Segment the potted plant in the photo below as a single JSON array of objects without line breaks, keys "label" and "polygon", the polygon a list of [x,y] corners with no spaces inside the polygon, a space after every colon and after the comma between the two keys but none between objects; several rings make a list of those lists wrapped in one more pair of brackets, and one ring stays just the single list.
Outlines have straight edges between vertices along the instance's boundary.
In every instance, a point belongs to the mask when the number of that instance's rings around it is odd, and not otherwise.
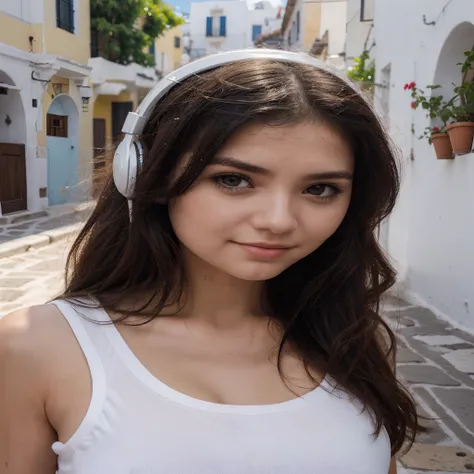
[{"label": "potted plant", "polygon": [[436,155],[438,159],[453,159],[454,157],[453,150],[449,136],[447,132],[443,131],[439,127],[435,127],[427,126],[424,132],[418,139],[426,138],[431,146],[431,143],[435,150]]},{"label": "potted plant", "polygon": [[[432,121],[442,122],[440,126],[429,125],[424,131],[422,135],[417,138],[422,139],[427,139],[430,145],[432,144],[435,150],[436,155],[438,159],[453,159],[454,155],[449,136],[445,129],[447,122],[452,117],[451,101],[446,102],[442,96],[434,96],[432,93],[428,98],[423,90],[417,87],[415,82],[405,84],[404,89],[411,91],[411,96],[413,100],[411,103],[411,108],[416,109],[421,106],[426,112],[426,116]],[[432,91],[441,88],[437,85],[431,85],[426,88]]]},{"label": "potted plant", "polygon": [[451,111],[453,122],[447,125],[446,129],[450,138],[454,153],[460,154],[471,153],[474,136],[474,82],[471,80],[467,81],[467,76],[473,67],[474,63],[474,51],[467,51],[463,54],[466,56],[464,63],[457,63],[461,66],[462,76],[462,80],[461,85],[455,86],[454,91],[455,94],[452,100]]}]

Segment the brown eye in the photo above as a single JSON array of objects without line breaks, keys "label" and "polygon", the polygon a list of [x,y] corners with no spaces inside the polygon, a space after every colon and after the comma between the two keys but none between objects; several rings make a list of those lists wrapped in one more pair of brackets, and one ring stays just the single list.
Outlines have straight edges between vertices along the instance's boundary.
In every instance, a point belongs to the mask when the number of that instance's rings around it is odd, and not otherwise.
[{"label": "brown eye", "polygon": [[341,192],[340,189],[333,185],[323,184],[314,185],[307,189],[307,193],[317,197],[324,198],[328,198],[332,197]]},{"label": "brown eye", "polygon": [[251,187],[249,179],[243,176],[236,174],[220,174],[212,178],[216,183],[220,187],[228,189],[241,189]]}]

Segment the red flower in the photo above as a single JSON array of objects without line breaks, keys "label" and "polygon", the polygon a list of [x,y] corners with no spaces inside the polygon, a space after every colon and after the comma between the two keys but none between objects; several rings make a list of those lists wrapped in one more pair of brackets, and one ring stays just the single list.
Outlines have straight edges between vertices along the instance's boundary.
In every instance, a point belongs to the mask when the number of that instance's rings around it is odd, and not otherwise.
[{"label": "red flower", "polygon": [[404,85],[404,90],[407,90],[409,86],[408,82],[407,84]]},{"label": "red flower", "polygon": [[416,104],[413,100],[411,103],[412,104],[410,104],[412,109],[415,109],[416,108]]},{"label": "red flower", "polygon": [[412,89],[416,87],[416,83],[415,82],[411,82],[409,85],[409,89]]},{"label": "red flower", "polygon": [[439,127],[433,127],[432,130],[433,133],[438,133],[439,131]]}]

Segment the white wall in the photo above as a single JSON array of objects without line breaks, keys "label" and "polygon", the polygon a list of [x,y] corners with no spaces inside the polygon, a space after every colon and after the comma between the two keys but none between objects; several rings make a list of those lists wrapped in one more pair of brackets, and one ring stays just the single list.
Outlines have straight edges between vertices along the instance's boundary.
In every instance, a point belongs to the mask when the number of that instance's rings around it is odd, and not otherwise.
[{"label": "white wall", "polygon": [[273,32],[281,28],[282,19],[276,19],[278,8],[273,8],[269,3],[268,8],[262,9],[252,9],[248,11],[248,36],[247,41],[249,46],[253,46],[252,33],[252,25],[262,25],[262,35],[268,34]]},{"label": "white wall", "polygon": [[[9,78],[7,82],[18,87],[21,91],[14,93],[20,96],[22,111],[17,110],[23,117],[23,124],[19,123],[19,114],[10,127],[16,127],[15,133],[9,132],[11,140],[18,143],[25,143],[26,147],[25,153],[27,178],[27,206],[29,210],[38,210],[42,208],[42,203],[39,197],[39,188],[44,186],[44,171],[46,167],[46,159],[41,156],[37,144],[37,132],[42,126],[42,111],[41,107],[44,84],[31,79],[30,55],[4,44],[0,44],[0,67],[2,80]],[[32,99],[37,99],[37,108],[32,107]],[[16,102],[15,108],[20,109],[20,102]],[[6,118],[0,114],[0,123]],[[3,110],[1,104],[0,110]]]},{"label": "white wall", "polygon": [[[7,95],[0,95],[0,142],[25,144],[26,140],[25,117],[23,106],[19,92],[14,90],[8,90]],[[11,123],[7,125],[8,120],[7,117],[9,118]],[[1,73],[0,74],[0,81],[3,80]]]},{"label": "white wall", "polygon": [[[428,123],[422,111],[412,111],[410,107],[411,95],[402,89],[405,83],[414,81],[421,87],[440,81],[446,88],[453,76],[453,65],[462,55],[462,51],[474,45],[474,11],[471,0],[458,0],[449,4],[443,12],[446,0],[422,0],[415,2],[408,0],[377,0],[375,8],[375,26],[377,82],[383,80],[383,70],[390,66],[390,83],[388,91],[377,87],[377,101],[379,110],[381,96],[385,95],[390,116],[390,131],[401,150],[404,182],[397,206],[389,221],[388,248],[400,273],[400,288],[409,299],[431,306],[437,312],[473,330],[474,323],[474,154],[459,157],[451,161],[436,160],[433,148],[424,140],[418,140],[411,132],[412,123],[418,136]],[[435,25],[425,25],[422,19],[424,14],[427,22],[436,21]],[[445,43],[454,29],[454,36]]]},{"label": "white wall", "polygon": [[347,19],[346,36],[345,49],[347,66],[352,66],[354,58],[360,56],[363,51],[365,42],[367,42],[367,48],[370,48],[373,42],[373,21],[361,21],[361,0],[347,0]]},{"label": "white wall", "polygon": [[44,0],[0,0],[0,12],[5,13],[23,21],[31,23],[39,23],[43,22],[44,14]]},{"label": "white wall", "polygon": [[[192,48],[205,50],[207,54],[218,51],[223,51],[248,47],[248,10],[245,2],[238,0],[230,0],[226,1],[211,1],[198,3],[194,2],[191,3],[190,23],[190,35],[192,42]],[[222,9],[222,15],[227,17],[226,26],[226,37],[206,37],[206,18],[211,15],[211,10]]]},{"label": "white wall", "polygon": [[328,54],[330,55],[343,53],[344,51],[346,30],[347,12],[347,0],[341,1],[326,1],[322,3],[321,20],[321,36],[324,36],[325,31],[329,31],[329,37]]},{"label": "white wall", "polygon": [[[303,0],[296,0],[293,9],[291,16],[289,20],[286,28],[283,35],[284,37],[286,47],[291,50],[298,51],[302,50],[304,29],[303,4]],[[298,39],[296,33],[296,20],[298,11],[300,11],[300,34]],[[291,37],[291,45],[290,42],[290,35]]]},{"label": "white wall", "polygon": [[14,17],[25,21],[30,22],[30,14],[29,10],[30,4],[30,0],[0,0],[0,12],[5,13]]}]

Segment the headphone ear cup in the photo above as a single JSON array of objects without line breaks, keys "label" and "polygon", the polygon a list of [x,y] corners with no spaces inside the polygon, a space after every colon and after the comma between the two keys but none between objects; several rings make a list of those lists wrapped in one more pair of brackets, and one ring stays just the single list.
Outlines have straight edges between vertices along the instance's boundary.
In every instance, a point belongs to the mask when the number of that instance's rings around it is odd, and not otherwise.
[{"label": "headphone ear cup", "polygon": [[139,155],[143,155],[138,150],[134,142],[132,135],[126,135],[115,151],[113,163],[113,179],[118,191],[125,197],[128,199],[132,199],[134,192],[137,173],[139,165],[138,163]]}]

